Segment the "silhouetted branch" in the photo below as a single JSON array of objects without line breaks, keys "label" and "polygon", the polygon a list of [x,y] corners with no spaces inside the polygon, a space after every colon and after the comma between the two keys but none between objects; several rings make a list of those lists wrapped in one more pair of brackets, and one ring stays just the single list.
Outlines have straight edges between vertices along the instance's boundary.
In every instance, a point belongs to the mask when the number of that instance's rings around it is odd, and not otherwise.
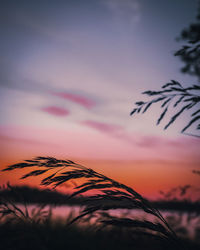
[{"label": "silhouetted branch", "polygon": [[[172,80],[170,82],[163,85],[161,90],[157,91],[153,91],[149,90],[142,93],[152,98],[148,102],[140,101],[135,103],[136,107],[132,111],[130,115],[141,112],[144,113],[155,103],[162,102],[161,108],[165,107],[157,121],[157,125],[159,125],[169,110],[169,108],[177,110],[176,112],[165,126],[164,129],[166,129],[173,124],[180,115],[185,112],[189,112],[191,114],[191,118],[182,130],[181,133],[194,136],[196,137],[200,137],[199,133],[200,127],[200,118],[199,114],[200,110],[199,108],[200,100],[200,85],[191,85],[185,89],[178,81]],[[200,2],[197,16],[196,23],[192,23],[189,27],[183,30],[178,40],[183,40],[187,42],[187,44],[173,54],[176,56],[179,56],[186,65],[181,69],[183,73],[187,73],[198,77],[198,80],[200,80]],[[188,129],[195,125],[196,123],[196,134],[185,133]],[[195,111],[191,110],[196,107]]]},{"label": "silhouetted branch", "polygon": [[[159,91],[153,91],[149,90],[142,93],[152,98],[148,101],[144,102],[145,101],[136,102],[135,104],[137,107],[133,109],[130,115],[132,115],[140,112],[145,113],[149,108],[152,104],[156,103],[161,102],[161,109],[165,108],[161,114],[157,121],[157,125],[159,125],[165,116],[169,109],[169,108],[178,109],[178,111],[173,115],[169,121],[165,126],[164,129],[166,129],[173,124],[176,120],[183,112],[187,111],[191,112],[191,109],[198,106],[200,103],[200,86],[196,85],[192,85],[191,87],[185,88],[178,82],[174,80],[162,86],[162,89]],[[195,110],[197,111],[191,113],[191,119],[185,127],[180,131],[183,133],[195,123],[197,123],[196,131],[200,125],[199,120],[200,122],[200,117],[199,115],[200,109]],[[178,108],[182,105],[183,105],[179,110]],[[194,136],[199,137],[198,134]]]}]

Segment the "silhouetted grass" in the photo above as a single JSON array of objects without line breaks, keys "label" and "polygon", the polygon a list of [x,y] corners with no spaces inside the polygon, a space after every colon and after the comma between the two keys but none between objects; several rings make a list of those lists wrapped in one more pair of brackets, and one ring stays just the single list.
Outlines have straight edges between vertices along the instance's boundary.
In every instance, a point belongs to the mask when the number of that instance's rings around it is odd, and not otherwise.
[{"label": "silhouetted grass", "polygon": [[[65,220],[53,219],[50,214],[43,220],[38,221],[34,220],[22,220],[18,217],[15,221],[7,220],[0,221],[0,235],[1,249],[18,250],[26,249],[33,250],[37,249],[39,250],[70,249],[83,250],[81,249],[94,250],[103,249],[128,250],[132,249],[137,250],[176,250],[177,246],[173,246],[167,241],[163,241],[162,237],[155,237],[152,235],[143,233],[136,231],[133,235],[133,231],[128,228],[118,227],[107,228],[101,229],[94,226],[81,226],[75,223],[69,227],[67,223],[71,220],[71,216]],[[200,246],[196,243],[185,239],[183,242],[187,250],[198,250]]]},{"label": "silhouetted grass", "polygon": [[[82,180],[82,183],[75,187],[71,198],[79,195],[87,194],[88,196],[83,209],[80,214],[70,221],[69,225],[83,218],[87,219],[92,217],[96,219],[96,225],[100,228],[128,228],[134,236],[143,236],[157,239],[161,239],[177,249],[181,249],[182,248],[175,233],[173,231],[158,210],[146,199],[134,190],[131,188],[114,180],[81,165],[69,160],[60,160],[50,157],[38,157],[32,160],[27,160],[21,163],[11,165],[2,171],[11,171],[17,169],[37,167],[37,169],[29,172],[21,177],[24,179],[33,176],[38,176],[48,172],[50,175],[42,179],[41,185],[56,187],[68,181],[78,180]],[[107,211],[114,209],[120,209],[118,208],[133,209],[140,209],[146,213],[154,216],[157,220],[151,221],[111,216]]]}]

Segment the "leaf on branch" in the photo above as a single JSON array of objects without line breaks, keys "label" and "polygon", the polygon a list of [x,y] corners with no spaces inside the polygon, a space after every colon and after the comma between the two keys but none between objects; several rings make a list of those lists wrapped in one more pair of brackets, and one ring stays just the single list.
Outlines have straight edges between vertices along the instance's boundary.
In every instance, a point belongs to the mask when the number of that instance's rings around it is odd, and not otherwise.
[{"label": "leaf on branch", "polygon": [[142,113],[145,113],[152,104],[152,102],[149,102],[146,106]]},{"label": "leaf on branch", "polygon": [[177,85],[181,87],[183,86],[177,81],[173,80],[170,81],[172,82],[167,83],[161,87],[164,88],[171,86]]},{"label": "leaf on branch", "polygon": [[198,42],[199,42],[199,38],[197,39],[188,41],[188,43],[194,44]]},{"label": "leaf on branch", "polygon": [[167,106],[160,116],[157,122],[157,125],[159,125],[161,121],[164,117],[168,109],[168,108]]},{"label": "leaf on branch", "polygon": [[191,97],[184,100],[184,102],[192,101],[196,103],[200,101],[200,96],[193,96],[195,97]]},{"label": "leaf on branch", "polygon": [[130,114],[131,115],[133,115],[137,110],[138,109],[133,109]]},{"label": "leaf on branch", "polygon": [[188,123],[186,127],[185,126],[181,132],[182,132],[182,133],[186,130],[194,123],[200,119],[200,116],[197,116],[195,117]]},{"label": "leaf on branch", "polygon": [[174,53],[174,56],[179,56],[185,54],[187,49],[192,48],[189,46],[183,46],[182,48]]},{"label": "leaf on branch", "polygon": [[172,98],[171,97],[169,98],[164,102],[163,103],[161,106],[162,107],[164,107],[167,103],[171,101]]},{"label": "leaf on branch", "polygon": [[158,95],[162,93],[162,91],[151,91],[149,90],[144,92],[141,94],[145,94],[150,96],[154,95]]},{"label": "leaf on branch", "polygon": [[180,88],[172,87],[171,90],[181,92],[186,92],[186,89],[182,88]]},{"label": "leaf on branch", "polygon": [[142,104],[146,104],[142,101],[134,103],[139,106],[144,105]]},{"label": "leaf on branch", "polygon": [[181,103],[181,102],[184,98],[186,96],[181,96],[178,101],[174,104],[174,108],[175,107],[180,103]]},{"label": "leaf on branch", "polygon": [[164,100],[166,97],[164,96],[162,97],[161,97],[157,99],[152,100],[151,102],[154,103]]},{"label": "leaf on branch", "polygon": [[189,108],[190,107],[190,103],[189,105],[184,106],[180,111],[173,116],[169,122],[164,128],[165,129],[166,129],[176,120],[179,115],[180,117],[181,112],[182,114],[184,110]]}]

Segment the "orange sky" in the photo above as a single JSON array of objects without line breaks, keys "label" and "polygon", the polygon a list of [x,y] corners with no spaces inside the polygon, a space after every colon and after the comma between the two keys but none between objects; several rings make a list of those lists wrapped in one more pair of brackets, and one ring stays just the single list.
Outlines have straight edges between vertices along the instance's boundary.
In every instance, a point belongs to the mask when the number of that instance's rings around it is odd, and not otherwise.
[{"label": "orange sky", "polygon": [[[138,138],[135,136],[136,144],[130,144],[115,138],[104,137],[101,133],[89,132],[70,133],[48,129],[13,127],[1,127],[1,131],[0,138],[1,142],[0,161],[2,169],[8,165],[38,156],[49,156],[56,157],[60,159],[70,159],[104,174],[135,189],[135,190],[148,197],[153,198],[158,197],[159,190],[168,190],[171,188],[188,184],[198,186],[200,177],[192,173],[192,169],[198,169],[200,161],[198,152],[199,146],[199,140],[188,137],[182,137],[173,139],[158,137],[149,137],[143,138],[141,142],[137,142]],[[9,172],[3,172],[0,176],[0,183],[5,183],[9,180],[11,184],[28,184],[34,186],[38,186],[41,179],[40,177],[35,177],[25,180],[19,180],[20,176],[28,171],[24,170]],[[80,135],[81,140],[77,139]]]}]

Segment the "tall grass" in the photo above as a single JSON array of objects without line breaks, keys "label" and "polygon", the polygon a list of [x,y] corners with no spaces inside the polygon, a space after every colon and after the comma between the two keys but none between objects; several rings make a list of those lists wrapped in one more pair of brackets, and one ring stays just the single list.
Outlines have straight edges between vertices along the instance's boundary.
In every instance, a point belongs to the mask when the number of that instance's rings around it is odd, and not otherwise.
[{"label": "tall grass", "polygon": [[5,189],[12,191],[17,197],[18,195],[18,200],[20,201],[20,205],[17,205],[15,201],[8,197],[7,198],[3,197],[0,197],[0,221],[1,221],[5,218],[7,223],[14,222],[26,222],[33,224],[33,223],[38,224],[50,219],[52,213],[51,208],[47,208],[47,204],[42,204],[38,205],[32,209],[28,209],[27,203],[26,202],[23,197],[20,193],[16,191],[15,187],[11,186],[8,182],[6,187],[2,186],[0,189]]},{"label": "tall grass", "polygon": [[[161,214],[148,200],[131,188],[108,177],[89,168],[87,168],[70,160],[60,160],[50,157],[37,157],[32,160],[25,160],[24,162],[12,165],[2,170],[3,171],[11,171],[24,168],[29,169],[33,167],[38,169],[30,171],[20,178],[23,179],[48,173],[49,175],[41,180],[41,185],[48,186],[55,188],[66,182],[77,180],[81,180],[81,183],[73,188],[73,192],[70,197],[86,195],[87,199],[85,205],[80,214],[71,220],[68,224],[72,224],[81,219],[95,217],[97,225],[101,228],[109,227],[128,228],[132,230],[133,234],[137,235],[140,234],[165,240],[169,242],[178,249],[182,249],[182,248],[176,235]],[[150,214],[156,218],[158,222],[153,222],[146,220],[142,220],[130,218],[114,216],[111,216],[108,211],[115,209],[122,209],[120,208],[129,209],[140,209],[145,213]]]}]

